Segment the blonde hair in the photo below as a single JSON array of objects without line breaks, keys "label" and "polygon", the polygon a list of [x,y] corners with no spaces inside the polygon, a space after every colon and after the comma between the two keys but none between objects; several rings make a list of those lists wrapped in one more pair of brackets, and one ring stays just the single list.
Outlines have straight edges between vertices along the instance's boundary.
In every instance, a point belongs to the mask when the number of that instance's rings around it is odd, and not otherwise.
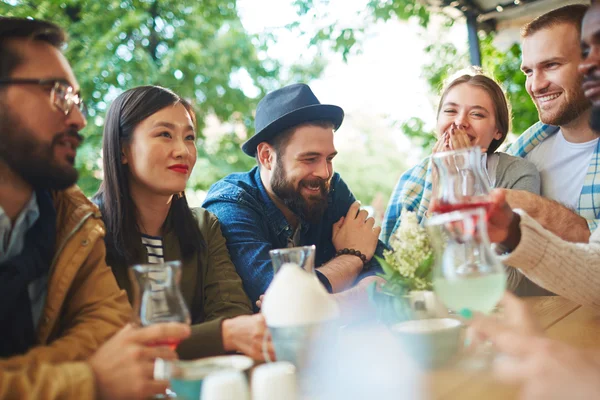
[{"label": "blonde hair", "polygon": [[494,153],[504,141],[511,128],[511,120],[512,118],[510,105],[502,88],[494,79],[484,74],[480,67],[471,67],[466,70],[462,70],[452,75],[444,86],[438,106],[437,117],[438,117],[446,97],[450,90],[459,85],[465,83],[483,89],[490,97],[493,103],[496,125],[497,130],[503,135],[500,139],[493,139],[487,150],[488,155]]}]

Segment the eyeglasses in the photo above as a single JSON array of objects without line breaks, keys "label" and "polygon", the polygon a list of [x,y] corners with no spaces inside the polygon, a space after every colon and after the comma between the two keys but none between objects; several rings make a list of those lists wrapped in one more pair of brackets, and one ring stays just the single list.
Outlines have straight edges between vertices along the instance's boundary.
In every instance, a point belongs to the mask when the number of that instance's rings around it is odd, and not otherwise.
[{"label": "eyeglasses", "polygon": [[0,79],[0,85],[25,84],[34,84],[51,87],[51,91],[50,93],[52,104],[66,115],[68,115],[72,110],[75,105],[86,119],[87,117],[87,108],[80,94],[74,92],[74,88],[69,84],[67,82],[55,79]]}]

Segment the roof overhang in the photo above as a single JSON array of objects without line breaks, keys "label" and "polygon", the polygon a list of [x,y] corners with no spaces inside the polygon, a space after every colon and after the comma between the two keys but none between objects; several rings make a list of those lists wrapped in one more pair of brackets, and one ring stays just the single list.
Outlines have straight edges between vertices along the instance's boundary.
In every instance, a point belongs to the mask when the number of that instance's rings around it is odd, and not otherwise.
[{"label": "roof overhang", "polygon": [[521,25],[542,14],[556,8],[570,4],[589,4],[590,0],[422,0],[434,10],[442,11],[452,17],[457,15],[457,11],[466,16],[475,16],[481,28],[488,30],[492,30],[501,29],[506,26],[513,26],[517,24]]}]

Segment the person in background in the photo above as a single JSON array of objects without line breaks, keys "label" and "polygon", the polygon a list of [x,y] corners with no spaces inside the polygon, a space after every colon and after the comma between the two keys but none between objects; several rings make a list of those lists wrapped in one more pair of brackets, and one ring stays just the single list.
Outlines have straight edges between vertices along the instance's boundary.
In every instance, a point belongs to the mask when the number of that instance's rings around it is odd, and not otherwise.
[{"label": "person in background", "polygon": [[78,175],[74,165],[77,149],[82,140],[80,132],[86,125],[84,104],[72,68],[59,50],[66,40],[66,34],[55,25],[45,21],[0,17],[0,327],[0,399],[17,398],[87,398],[116,399],[142,398],[166,391],[168,381],[154,381],[152,371],[155,358],[173,359],[177,355],[165,347],[146,347],[147,343],[168,339],[182,339],[189,334],[187,326],[178,325],[158,325],[148,330],[124,326],[131,318],[131,310],[124,292],[119,289],[113,275],[105,262],[104,227],[98,210],[75,185]]},{"label": "person in background", "polygon": [[[467,73],[461,73],[455,78],[450,80],[442,92],[438,108],[437,125],[438,140],[434,146],[433,153],[441,152],[478,146],[483,150],[482,163],[491,187],[528,191],[539,195],[540,185],[539,173],[531,162],[497,151],[510,129],[511,114],[507,99],[500,86],[492,79],[483,74],[478,68]],[[431,211],[431,201],[436,190],[434,182],[430,157],[428,157],[402,175],[393,193],[385,215],[381,237],[386,244],[393,233],[399,226],[402,210],[415,211],[420,222]],[[507,268],[508,276],[507,285],[509,290],[514,291],[520,295],[540,295],[549,293],[527,280],[517,269]]]},{"label": "person in background", "polygon": [[[600,392],[600,351],[587,349],[579,349],[545,337],[523,302],[507,294],[502,302],[504,318],[501,322],[492,317],[476,316],[471,326],[479,336],[491,340],[498,350],[510,356],[495,365],[496,375],[506,382],[522,385],[521,399],[533,399],[596,398]],[[495,200],[490,219],[490,238],[496,242],[502,242],[511,251],[510,256],[526,274],[556,281],[556,292],[579,303],[596,307],[600,305],[598,290],[600,286],[600,272],[596,269],[600,262],[600,229],[595,229],[589,244],[569,243],[545,229],[524,212],[514,213],[506,204],[503,193],[494,193]],[[583,20],[581,40],[582,59],[578,68],[584,79],[583,83],[586,97],[592,102],[591,125],[596,131],[600,125],[600,99],[597,88],[600,84],[600,5],[598,1],[593,1]],[[565,290],[559,290],[560,286],[564,286]]]},{"label": "person in background", "polygon": [[500,380],[506,383],[520,385],[521,389],[520,398],[525,400],[544,399],[592,399],[597,397],[600,392],[600,351],[593,349],[580,349],[550,338],[545,337],[542,330],[534,319],[525,303],[507,292],[500,304],[503,308],[504,319],[499,320],[492,316],[476,315],[469,325],[479,340],[488,340],[506,357],[499,357],[494,364],[494,375]]},{"label": "person in background", "polygon": [[[337,154],[332,137],[343,121],[344,111],[338,106],[321,104],[307,84],[293,84],[267,94],[258,104],[255,120],[255,134],[241,147],[246,154],[256,158],[258,165],[249,172],[231,174],[211,186],[203,205],[219,218],[232,259],[252,301],[256,302],[266,290],[274,275],[269,253],[271,249],[311,245],[316,245],[315,265],[317,276],[329,292],[335,293],[339,301],[347,301],[345,309],[358,307],[367,300],[364,289],[369,283],[381,279],[372,275],[379,266],[373,255],[382,255],[384,245],[377,240],[380,229],[361,207],[339,174],[333,172],[333,160]],[[359,281],[358,287],[346,291]]]},{"label": "person in background", "polygon": [[[504,193],[493,193],[493,206],[488,223],[490,240],[499,244],[498,249],[504,263],[518,268],[528,277],[542,286],[578,303],[596,307],[600,307],[600,272],[597,268],[600,262],[600,229],[595,229],[588,243],[572,243],[562,239],[551,231],[546,229],[524,210],[512,210]],[[600,84],[600,45],[596,35],[600,35],[600,7],[595,3],[585,15],[581,36],[581,44],[583,57],[579,65],[579,71],[582,75],[585,94],[592,103],[591,115],[589,123],[596,129],[600,128],[600,98],[597,89]]]},{"label": "person in background", "polygon": [[523,209],[545,228],[566,240],[573,242],[588,242],[591,232],[597,228],[600,211],[600,182],[598,172],[600,145],[597,132],[589,126],[591,103],[585,96],[582,86],[583,75],[577,70],[582,57],[579,47],[582,17],[589,6],[577,4],[555,9],[533,20],[522,28],[522,61],[521,68],[526,77],[526,89],[538,110],[540,121],[527,130],[507,149],[508,153],[533,162],[541,175],[541,196],[523,191],[508,191],[505,196],[512,207]]},{"label": "person in background", "polygon": [[238,351],[262,361],[262,341],[266,326],[262,314],[252,315],[252,307],[229,255],[219,222],[215,216],[203,208],[189,209],[184,190],[197,159],[195,114],[189,103],[168,89],[156,86],[141,86],[127,91],[117,97],[108,110],[103,135],[103,157],[104,179],[94,199],[100,207],[106,227],[107,262],[111,267],[120,287],[126,290],[132,302],[133,291],[127,268],[133,264],[156,263],[175,260],[182,260],[181,291],[191,313],[192,325],[192,336],[178,346],[178,353],[183,358],[190,359]]}]

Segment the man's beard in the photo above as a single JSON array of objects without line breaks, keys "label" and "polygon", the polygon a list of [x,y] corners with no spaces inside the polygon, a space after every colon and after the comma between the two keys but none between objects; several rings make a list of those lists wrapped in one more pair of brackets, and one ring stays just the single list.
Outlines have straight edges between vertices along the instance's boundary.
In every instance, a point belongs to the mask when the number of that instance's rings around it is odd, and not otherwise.
[{"label": "man's beard", "polygon": [[[328,195],[330,187],[330,180],[325,180],[320,178],[306,179],[300,181],[298,189],[294,188],[293,183],[288,181],[286,172],[278,156],[271,180],[271,187],[274,193],[284,204],[289,209],[303,220],[314,224],[320,222],[328,205]],[[314,186],[319,185],[320,190],[319,194],[310,195],[307,201],[301,192],[302,185],[307,186]]]},{"label": "man's beard", "polygon": [[583,81],[583,77],[579,77],[576,83],[575,89],[569,91],[571,99],[568,103],[563,104],[559,110],[553,116],[543,116],[542,110],[538,109],[539,117],[544,124],[559,126],[567,125],[581,116],[590,106],[590,102],[585,96],[581,88]]},{"label": "man's beard", "polygon": [[46,189],[61,190],[69,187],[76,183],[78,178],[77,170],[73,166],[67,167],[59,166],[54,159],[54,147],[58,145],[65,136],[74,136],[81,142],[82,138],[75,130],[59,133],[55,135],[50,143],[44,143],[36,139],[35,134],[24,126],[18,119],[10,115],[6,105],[0,102],[0,161],[4,162],[12,170],[35,189]]}]

